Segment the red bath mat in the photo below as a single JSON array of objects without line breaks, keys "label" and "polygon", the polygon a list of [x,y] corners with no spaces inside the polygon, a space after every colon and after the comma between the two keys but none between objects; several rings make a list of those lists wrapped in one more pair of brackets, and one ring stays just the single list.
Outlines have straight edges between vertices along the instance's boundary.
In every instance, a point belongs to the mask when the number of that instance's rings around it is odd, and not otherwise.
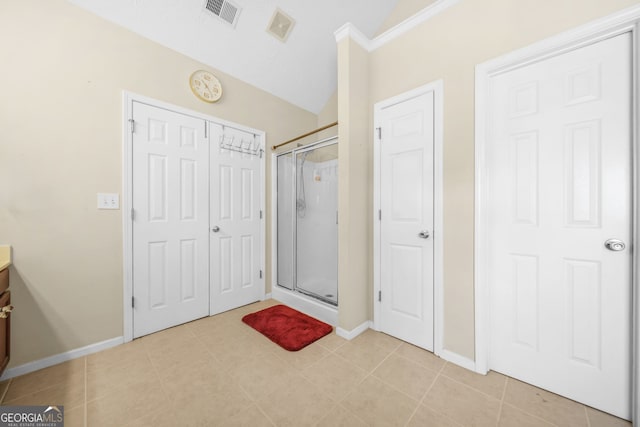
[{"label": "red bath mat", "polygon": [[276,305],[266,309],[243,316],[242,321],[267,337],[271,340],[285,349],[291,351],[297,351],[328,334],[332,331],[332,327],[329,325],[284,305]]}]

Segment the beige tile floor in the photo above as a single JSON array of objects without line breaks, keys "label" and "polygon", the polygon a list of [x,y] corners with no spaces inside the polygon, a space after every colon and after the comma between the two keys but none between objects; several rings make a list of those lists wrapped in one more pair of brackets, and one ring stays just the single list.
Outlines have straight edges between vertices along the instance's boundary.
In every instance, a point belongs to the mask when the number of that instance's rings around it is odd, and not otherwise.
[{"label": "beige tile floor", "polygon": [[4,384],[3,405],[61,404],[65,406],[65,426],[296,426],[518,426],[585,426],[590,427],[631,426],[624,421],[496,373],[481,376],[444,361],[430,353],[386,335],[370,330],[350,342],[332,334],[298,352],[285,351],[240,321],[242,315],[273,305],[277,301],[269,300],[153,334],[118,347],[15,378]]}]

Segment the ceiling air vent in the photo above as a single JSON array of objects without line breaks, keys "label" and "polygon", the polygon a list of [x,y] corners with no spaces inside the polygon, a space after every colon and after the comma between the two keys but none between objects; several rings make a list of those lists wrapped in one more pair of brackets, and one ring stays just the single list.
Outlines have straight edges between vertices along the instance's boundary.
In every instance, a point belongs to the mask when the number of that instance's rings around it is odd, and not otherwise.
[{"label": "ceiling air vent", "polygon": [[238,19],[241,8],[237,5],[227,0],[207,0],[206,3],[205,8],[213,14],[225,22],[235,27]]},{"label": "ceiling air vent", "polygon": [[295,22],[292,18],[279,9],[276,9],[267,28],[267,32],[269,33],[281,41],[285,42],[294,26]]}]

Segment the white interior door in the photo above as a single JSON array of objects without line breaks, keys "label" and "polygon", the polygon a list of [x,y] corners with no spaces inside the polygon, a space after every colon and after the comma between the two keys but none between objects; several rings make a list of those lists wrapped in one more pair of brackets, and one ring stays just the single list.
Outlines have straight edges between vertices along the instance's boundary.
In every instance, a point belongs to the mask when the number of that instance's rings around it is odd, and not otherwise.
[{"label": "white interior door", "polygon": [[209,167],[209,146],[204,136],[206,121],[141,103],[134,102],[132,107],[134,124],[133,129],[133,294],[134,298],[133,321],[133,336],[137,337],[206,316],[209,312],[208,179]]},{"label": "white interior door", "polygon": [[424,94],[381,109],[378,122],[381,128],[380,157],[380,284],[378,328],[384,332],[426,349],[433,351],[433,322],[434,246],[432,237],[434,220],[434,92]]},{"label": "white interior door", "polygon": [[[493,77],[490,83],[490,121],[487,154],[488,198],[489,208],[490,368],[626,419],[630,418],[632,216],[631,103],[631,35],[624,34]],[[624,242],[625,248],[605,245],[611,238]]]},{"label": "white interior door", "polygon": [[222,148],[219,143],[223,137],[225,143],[240,147],[256,146],[258,137],[246,132],[229,127],[225,127],[209,122],[211,142],[211,204],[210,217],[211,231],[210,235],[211,271],[211,315],[245,305],[262,299],[264,295],[264,276],[262,271],[261,198],[262,190],[261,181],[263,161],[259,155],[249,154]]}]

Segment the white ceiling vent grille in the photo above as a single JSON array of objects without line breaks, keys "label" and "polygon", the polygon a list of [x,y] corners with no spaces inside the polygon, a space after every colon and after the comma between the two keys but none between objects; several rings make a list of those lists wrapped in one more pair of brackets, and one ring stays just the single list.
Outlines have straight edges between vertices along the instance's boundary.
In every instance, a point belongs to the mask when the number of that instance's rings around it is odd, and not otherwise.
[{"label": "white ceiling vent grille", "polygon": [[235,27],[238,19],[241,8],[237,5],[227,0],[207,0],[206,3],[205,8],[213,14],[225,22]]},{"label": "white ceiling vent grille", "polygon": [[289,16],[279,9],[276,9],[267,28],[267,32],[283,42],[285,42],[290,34],[296,22]]}]

